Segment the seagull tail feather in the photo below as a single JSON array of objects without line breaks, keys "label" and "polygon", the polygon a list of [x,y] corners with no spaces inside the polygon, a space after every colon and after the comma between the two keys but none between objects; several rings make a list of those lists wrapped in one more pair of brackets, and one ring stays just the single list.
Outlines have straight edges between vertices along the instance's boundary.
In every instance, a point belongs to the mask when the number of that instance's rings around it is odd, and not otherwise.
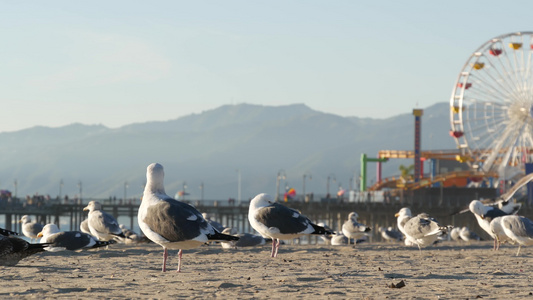
[{"label": "seagull tail feather", "polygon": [[325,228],[321,226],[319,226],[315,224],[311,223],[311,224],[315,231],[312,233],[311,234],[323,235],[328,234],[330,235],[335,234],[334,232]]},{"label": "seagull tail feather", "polygon": [[97,248],[106,246],[117,243],[118,242],[114,240],[111,240],[107,241],[96,241],[96,244],[91,247],[92,248]]},{"label": "seagull tail feather", "polygon": [[221,233],[216,230],[213,231],[216,233],[207,235],[208,239],[208,240],[231,241],[238,241],[239,239],[239,237],[225,234]]}]

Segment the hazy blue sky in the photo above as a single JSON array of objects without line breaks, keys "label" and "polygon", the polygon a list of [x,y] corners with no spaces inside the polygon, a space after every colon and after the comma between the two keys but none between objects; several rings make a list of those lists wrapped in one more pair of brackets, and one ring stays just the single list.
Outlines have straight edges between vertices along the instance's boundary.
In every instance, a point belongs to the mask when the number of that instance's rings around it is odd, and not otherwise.
[{"label": "hazy blue sky", "polygon": [[448,101],[458,73],[472,52],[493,37],[512,32],[533,30],[533,1],[527,1],[249,1],[0,1],[0,100],[2,104],[0,131],[12,131],[40,125],[55,127],[77,122],[118,127],[130,123],[170,119],[215,108],[225,104],[249,103],[267,105],[304,103],[316,110],[340,115],[381,118],[410,111],[417,104],[423,108],[437,102]]}]

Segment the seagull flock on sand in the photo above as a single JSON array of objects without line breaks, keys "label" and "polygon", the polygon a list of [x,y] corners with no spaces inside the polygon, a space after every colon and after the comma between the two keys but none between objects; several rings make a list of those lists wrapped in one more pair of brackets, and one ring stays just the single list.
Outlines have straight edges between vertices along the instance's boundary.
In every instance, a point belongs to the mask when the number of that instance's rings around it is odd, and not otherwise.
[{"label": "seagull flock on sand", "polygon": [[[323,223],[315,223],[299,211],[276,202],[272,196],[262,193],[250,200],[248,214],[248,220],[251,226],[259,235],[248,233],[239,233],[236,228],[228,228],[214,220],[206,213],[201,213],[191,205],[174,199],[166,194],[164,186],[164,169],[160,163],[153,163],[147,167],[145,187],[138,212],[138,223],[143,235],[133,232],[102,209],[102,205],[96,201],[90,201],[83,210],[88,212],[87,218],[81,222],[79,231],[61,231],[56,224],[43,224],[33,221],[29,215],[23,216],[20,220],[22,232],[31,242],[18,237],[18,233],[0,228],[0,266],[14,266],[22,259],[37,253],[48,251],[81,251],[108,246],[117,243],[136,243],[144,241],[150,241],[163,247],[162,271],[165,272],[168,255],[168,250],[178,250],[178,265],[177,272],[181,271],[182,251],[210,244],[219,244],[226,249],[235,249],[271,244],[270,256],[275,258],[283,241],[296,239],[308,235],[319,235],[327,244],[336,245],[358,244],[367,240],[372,228],[359,222],[357,212],[350,212],[340,231],[334,231]],[[521,205],[512,200],[513,195],[520,188],[533,179],[533,174],[529,174],[521,179],[507,192],[491,203],[473,200],[468,207],[458,213],[471,212],[481,228],[494,240],[493,250],[498,250],[503,243],[518,244],[518,256],[522,246],[533,245],[533,222],[528,218],[517,215]],[[409,207],[403,207],[396,214],[396,228],[392,226],[377,228],[382,240],[389,242],[403,242],[408,246],[417,246],[419,251],[446,239],[469,242],[482,239],[467,227],[456,227],[441,224],[427,213],[421,212],[414,216]],[[39,239],[39,243],[32,243]]]}]

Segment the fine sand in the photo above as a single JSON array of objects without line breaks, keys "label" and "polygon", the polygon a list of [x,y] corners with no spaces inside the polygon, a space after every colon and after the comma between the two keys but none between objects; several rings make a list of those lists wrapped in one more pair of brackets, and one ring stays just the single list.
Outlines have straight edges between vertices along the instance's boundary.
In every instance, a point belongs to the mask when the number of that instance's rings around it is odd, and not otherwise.
[{"label": "fine sand", "polygon": [[[182,262],[182,272],[177,274],[177,251],[170,251],[167,272],[161,273],[163,250],[156,244],[113,245],[107,249],[93,250],[81,252],[47,252],[24,259],[15,267],[0,267],[1,280],[0,299],[30,298],[35,299],[111,299],[138,298],[167,299],[186,298],[209,299],[213,298],[232,299],[291,299],[295,298],[316,299],[502,299],[533,298],[533,265],[531,261],[533,248],[523,248],[519,257],[515,256],[517,248],[513,246],[503,246],[498,252],[492,251],[492,242],[485,241],[469,244],[446,242],[419,251],[417,247],[407,247],[402,244],[370,243],[347,246],[309,245],[281,245],[277,258],[270,258],[270,245],[242,250],[224,250],[217,244],[184,251]],[[392,288],[391,284],[397,284],[402,282],[406,285],[400,288]]]}]

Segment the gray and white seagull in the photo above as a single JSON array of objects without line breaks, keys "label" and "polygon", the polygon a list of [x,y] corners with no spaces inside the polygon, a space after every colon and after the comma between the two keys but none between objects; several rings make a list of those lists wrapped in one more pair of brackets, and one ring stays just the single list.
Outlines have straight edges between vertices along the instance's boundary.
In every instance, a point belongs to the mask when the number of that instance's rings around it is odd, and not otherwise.
[{"label": "gray and white seagull", "polygon": [[44,250],[54,252],[68,250],[73,251],[85,249],[97,248],[109,245],[115,243],[115,240],[105,241],[99,241],[92,235],[78,231],[60,231],[56,224],[46,224],[41,232],[37,235],[41,238],[40,242],[50,244]]},{"label": "gray and white seagull", "polygon": [[262,193],[252,199],[249,206],[248,218],[252,227],[264,237],[268,238],[272,238],[272,248],[271,257],[276,257],[281,240],[297,238],[304,235],[311,234],[321,235],[326,234],[333,234],[333,232],[329,231],[324,228],[313,223],[305,216],[295,210],[274,202],[274,199],[268,194]]},{"label": "gray and white seagull", "polygon": [[520,252],[521,246],[533,245],[533,221],[525,217],[513,215],[510,215],[497,218],[500,222],[504,232],[507,237],[511,240],[518,244],[518,250],[516,255],[518,256]]},{"label": "gray and white seagull", "polygon": [[447,232],[448,227],[444,227],[439,224],[436,220],[425,213],[422,213],[418,215],[409,219],[404,225],[404,232],[407,239],[418,246],[419,250],[424,247],[434,244],[437,240],[440,234]]},{"label": "gray and white seagull", "polygon": [[146,174],[147,180],[138,214],[138,223],[145,236],[152,241],[162,246],[164,250],[162,271],[166,272],[166,263],[168,255],[168,249],[179,249],[178,254],[178,272],[181,272],[181,264],[182,250],[195,248],[204,244],[209,241],[237,240],[240,238],[229,235],[222,234],[215,229],[203,218],[201,213],[197,209],[190,205],[176,200],[167,195],[164,188],[164,170],[162,165],[158,163],[152,163],[147,168]]},{"label": "gray and white seagull", "polygon": [[89,211],[88,216],[88,224],[91,234],[99,240],[102,241],[108,241],[114,239],[118,237],[122,238],[126,238],[125,237],[121,230],[117,221],[112,215],[106,212],[101,209],[101,204],[97,201],[90,201],[87,206],[82,210]]},{"label": "gray and white seagull", "polygon": [[22,223],[22,231],[23,235],[29,238],[32,243],[34,239],[37,239],[37,234],[42,230],[43,226],[42,224],[35,222],[33,222],[31,217],[29,215],[25,215],[20,219],[19,223]]},{"label": "gray and white seagull", "polygon": [[351,212],[348,217],[348,220],[344,222],[341,229],[343,234],[349,239],[347,244],[350,244],[350,239],[354,239],[354,244],[356,244],[358,239],[365,237],[371,230],[371,228],[357,221],[358,215],[356,212]]}]

